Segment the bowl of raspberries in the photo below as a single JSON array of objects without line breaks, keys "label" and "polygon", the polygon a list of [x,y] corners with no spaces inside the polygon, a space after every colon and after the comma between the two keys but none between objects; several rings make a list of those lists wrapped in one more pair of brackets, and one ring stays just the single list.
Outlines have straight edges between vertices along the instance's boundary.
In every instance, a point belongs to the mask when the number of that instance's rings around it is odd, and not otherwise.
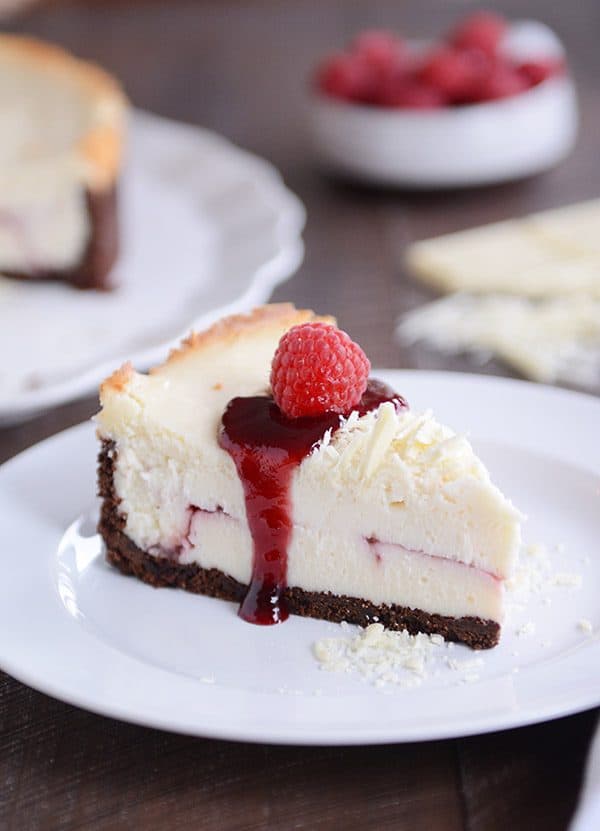
[{"label": "bowl of raspberries", "polygon": [[534,21],[511,22],[492,12],[476,12],[461,21],[441,39],[427,42],[408,40],[391,31],[369,30],[357,35],[345,50],[328,55],[319,64],[310,81],[310,127],[315,151],[323,166],[347,177],[376,184],[417,188],[462,187],[500,182],[535,174],[554,166],[570,152],[576,140],[578,117],[576,93],[561,41],[547,25]]}]

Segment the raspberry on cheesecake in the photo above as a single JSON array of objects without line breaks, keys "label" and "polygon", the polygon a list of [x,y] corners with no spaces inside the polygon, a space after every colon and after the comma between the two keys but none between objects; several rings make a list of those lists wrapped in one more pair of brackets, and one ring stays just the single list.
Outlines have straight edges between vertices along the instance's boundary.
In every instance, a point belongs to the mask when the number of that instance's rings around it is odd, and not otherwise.
[{"label": "raspberry on cheesecake", "polygon": [[490,481],[489,474],[466,440],[437,422],[429,412],[412,412],[401,395],[368,375],[370,364],[361,349],[329,319],[283,304],[262,307],[249,315],[228,317],[203,333],[192,335],[166,362],[143,375],[126,365],[102,384],[98,431],[102,444],[99,471],[100,493],[103,499],[99,529],[105,541],[108,560],[126,574],[132,574],[155,586],[173,586],[238,602],[242,619],[261,624],[282,622],[290,613],[365,625],[378,618],[386,627],[430,632],[483,649],[498,642],[503,612],[504,581],[511,573],[520,539],[520,514]]},{"label": "raspberry on cheesecake", "polygon": [[273,398],[283,413],[290,418],[318,415],[327,412],[347,414],[358,404],[367,387],[370,363],[361,348],[350,339],[348,335],[332,324],[317,322],[310,322],[293,327],[281,337],[273,359],[270,377]]}]

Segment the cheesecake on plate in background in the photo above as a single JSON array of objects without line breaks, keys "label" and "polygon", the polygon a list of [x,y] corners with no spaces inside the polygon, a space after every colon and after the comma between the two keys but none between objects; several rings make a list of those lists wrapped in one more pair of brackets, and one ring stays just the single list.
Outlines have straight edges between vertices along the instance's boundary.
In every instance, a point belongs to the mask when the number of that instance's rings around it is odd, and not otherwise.
[{"label": "cheesecake on plate in background", "polygon": [[27,37],[2,34],[0,38],[0,275],[13,278],[64,281],[80,288],[108,288],[110,271],[118,253],[117,192],[122,159],[127,101],[119,83],[101,68],[76,58],[61,48]]}]

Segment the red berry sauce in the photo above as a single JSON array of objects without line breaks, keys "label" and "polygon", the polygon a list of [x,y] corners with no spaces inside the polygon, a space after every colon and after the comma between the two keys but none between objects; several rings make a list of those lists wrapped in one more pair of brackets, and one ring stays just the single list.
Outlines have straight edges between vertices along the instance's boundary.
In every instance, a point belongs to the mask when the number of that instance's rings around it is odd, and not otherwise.
[{"label": "red berry sauce", "polygon": [[[329,413],[319,416],[291,419],[284,416],[270,396],[236,397],[230,401],[223,415],[219,443],[232,457],[244,489],[247,520],[253,541],[253,570],[249,589],[239,611],[240,617],[251,623],[267,625],[283,622],[288,616],[283,591],[287,585],[287,552],[293,525],[290,486],[293,472],[328,430],[336,431],[340,425],[340,414]],[[390,400],[399,411],[408,407],[405,400],[382,382],[370,378],[366,391],[356,409],[361,416]]]}]

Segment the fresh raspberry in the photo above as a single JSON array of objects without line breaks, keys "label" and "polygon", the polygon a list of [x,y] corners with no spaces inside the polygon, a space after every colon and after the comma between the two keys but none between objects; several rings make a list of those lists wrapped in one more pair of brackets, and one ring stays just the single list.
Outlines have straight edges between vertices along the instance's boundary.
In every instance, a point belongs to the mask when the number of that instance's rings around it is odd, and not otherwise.
[{"label": "fresh raspberry", "polygon": [[409,78],[392,79],[387,83],[382,85],[378,97],[378,102],[381,106],[393,108],[420,109],[435,109],[445,106],[448,102],[447,96],[440,90],[409,77]]},{"label": "fresh raspberry", "polygon": [[344,332],[332,325],[318,322],[301,324],[292,328],[281,338],[273,359],[271,371],[271,384],[274,400],[284,414],[291,418],[321,415],[326,412],[347,413],[358,404],[366,388],[370,367],[370,363],[361,348]]},{"label": "fresh raspberry", "polygon": [[515,67],[503,62],[496,62],[481,80],[471,99],[475,102],[490,101],[510,97],[519,94],[529,87],[527,80]]},{"label": "fresh raspberry", "polygon": [[485,71],[486,57],[480,52],[475,50],[459,49],[448,46],[441,46],[432,52],[426,59],[418,74],[419,79],[426,84],[441,91],[453,101],[461,101],[470,97],[481,75]]},{"label": "fresh raspberry", "polygon": [[519,66],[519,70],[525,77],[528,81],[530,85],[535,86],[550,78],[563,74],[565,70],[564,62],[562,59],[550,58],[543,59],[531,60],[523,63]]},{"label": "fresh raspberry", "polygon": [[501,41],[506,33],[508,25],[505,19],[501,16],[491,12],[480,11],[468,16],[455,30],[450,37],[450,41],[455,47],[462,48],[477,49],[491,57],[497,54]]},{"label": "fresh raspberry", "polygon": [[372,75],[364,62],[352,55],[341,53],[326,58],[317,71],[316,78],[317,87],[323,92],[333,97],[349,101],[365,101],[371,97]]},{"label": "fresh raspberry", "polygon": [[385,76],[400,71],[407,62],[407,55],[404,42],[392,32],[384,30],[366,30],[357,36],[351,45],[351,52],[362,61],[376,74]]}]

